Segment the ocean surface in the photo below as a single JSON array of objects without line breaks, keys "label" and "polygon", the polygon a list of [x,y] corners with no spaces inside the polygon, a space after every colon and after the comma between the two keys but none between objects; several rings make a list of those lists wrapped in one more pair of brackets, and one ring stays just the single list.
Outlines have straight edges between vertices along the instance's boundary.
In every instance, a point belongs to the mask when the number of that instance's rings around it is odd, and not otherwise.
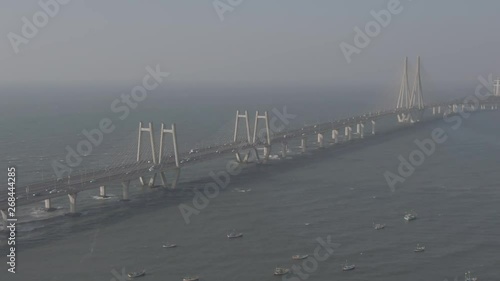
[{"label": "ocean surface", "polygon": [[[139,280],[177,281],[188,275],[199,275],[202,281],[303,280],[379,280],[384,281],[463,280],[464,272],[470,271],[481,280],[500,280],[500,129],[500,111],[486,111],[462,120],[459,128],[444,120],[423,123],[407,129],[391,131],[394,121],[381,122],[379,135],[344,146],[316,149],[312,138],[307,153],[301,153],[297,143],[291,143],[288,157],[282,160],[277,157],[262,165],[246,164],[240,174],[229,177],[229,184],[186,222],[179,208],[180,203],[192,207],[196,192],[214,180],[208,174],[224,171],[232,156],[183,168],[176,188],[142,188],[137,180],[131,183],[130,202],[120,202],[121,189],[119,183],[108,187],[109,200],[97,197],[98,189],[79,193],[76,209],[83,214],[79,217],[64,216],[70,206],[65,196],[52,201],[57,211],[46,213],[42,202],[18,208],[17,255],[17,274],[8,273],[6,263],[6,233],[1,233],[0,281],[54,281],[125,280],[122,273],[146,269],[147,275]],[[157,131],[161,122],[168,124],[176,122],[182,151],[212,143],[225,143],[232,139],[235,110],[250,110],[251,124],[256,110],[285,110],[296,117],[287,125],[287,129],[390,107],[378,101],[378,97],[355,92],[347,94],[322,92],[304,94],[302,88],[279,94],[261,89],[252,94],[229,95],[199,92],[191,95],[178,91],[153,95],[136,107],[124,121],[109,106],[121,93],[115,92],[90,96],[35,90],[29,95],[6,95],[0,107],[0,156],[4,166],[17,165],[19,186],[55,176],[51,166],[52,161],[64,161],[67,146],[75,147],[82,138],[82,129],[92,130],[104,116],[112,119],[116,127],[75,170],[97,169],[135,160],[138,121],[153,122]],[[443,128],[447,137],[404,181],[391,190],[384,176],[387,171],[397,174],[400,154],[405,160],[417,148],[415,140],[429,139],[434,128]],[[314,258],[315,250],[322,245],[319,241],[330,241],[333,252],[322,262]],[[277,277],[272,274],[276,266],[300,268],[303,273]],[[225,234],[234,229],[245,234],[241,239],[227,239]],[[409,211],[416,212],[418,219],[407,223],[402,217]],[[347,261],[357,266],[355,270],[343,273],[342,266]],[[294,254],[310,254],[310,258],[300,261],[291,261]],[[416,244],[426,246],[425,252],[413,253]],[[385,229],[373,230],[373,223],[386,223]],[[167,249],[161,246],[166,243],[175,243],[179,247]],[[273,148],[272,155],[278,154],[281,148]],[[330,253],[320,247],[320,255]]]}]

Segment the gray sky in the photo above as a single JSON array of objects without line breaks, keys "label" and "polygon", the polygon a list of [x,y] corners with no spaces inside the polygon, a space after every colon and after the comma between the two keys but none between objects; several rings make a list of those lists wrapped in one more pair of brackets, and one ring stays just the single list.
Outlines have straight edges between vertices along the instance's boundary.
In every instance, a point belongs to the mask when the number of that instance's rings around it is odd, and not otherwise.
[{"label": "gray sky", "polygon": [[414,67],[417,55],[421,55],[425,76],[434,81],[453,84],[470,83],[477,84],[476,76],[489,74],[500,75],[500,33],[500,0],[421,0],[417,1],[401,0],[402,12],[392,16],[391,22],[358,54],[353,55],[351,64],[347,62],[339,46],[343,42],[354,45],[354,26],[362,28],[374,18],[369,12],[387,9],[389,0],[245,0],[231,11],[224,13],[224,21],[220,20],[211,0],[153,0],[149,1],[97,0],[74,0],[60,7],[60,11],[25,44],[19,45],[19,53],[15,54],[8,37],[9,32],[22,35],[23,17],[32,20],[34,13],[41,10],[37,0],[5,0],[0,11],[0,80],[3,84],[47,81],[75,83],[79,81],[136,81],[143,77],[145,66],[160,64],[165,71],[171,72],[170,80],[189,83],[259,83],[317,85],[383,84],[398,81],[404,55],[410,57],[410,62]]}]

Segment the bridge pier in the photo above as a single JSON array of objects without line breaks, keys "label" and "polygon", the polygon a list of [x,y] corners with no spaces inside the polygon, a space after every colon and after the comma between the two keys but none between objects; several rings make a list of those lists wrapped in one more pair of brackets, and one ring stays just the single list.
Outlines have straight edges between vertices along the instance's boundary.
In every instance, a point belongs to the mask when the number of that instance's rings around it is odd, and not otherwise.
[{"label": "bridge pier", "polygon": [[121,201],[129,201],[129,190],[130,180],[126,181],[124,181],[120,184],[122,184],[122,197]]},{"label": "bridge pier", "polygon": [[145,186],[145,182],[143,176],[141,176],[140,175],[139,180],[142,186]]},{"label": "bridge pier", "polygon": [[71,193],[69,194],[68,194],[70,206],[70,209],[69,214],[71,215],[75,215],[77,214],[76,209],[76,203],[77,193]]},{"label": "bridge pier", "polygon": [[324,138],[323,134],[319,133],[318,132],[317,139],[317,140],[319,148],[323,148],[324,146]]},{"label": "bridge pier", "polygon": [[56,208],[53,208],[51,204],[51,199],[49,198],[50,199],[45,199],[44,202],[45,207],[45,211],[50,212],[56,210]]},{"label": "bridge pier", "polygon": [[376,122],[373,120],[371,121],[372,125],[372,135],[375,135],[376,131]]},{"label": "bridge pier", "polygon": [[432,114],[435,115],[436,115],[436,107],[433,107],[432,110]]},{"label": "bridge pier", "polygon": [[241,157],[239,153],[237,151],[235,154],[236,159],[238,163],[242,163]]},{"label": "bridge pier", "polygon": [[301,144],[302,152],[306,152],[307,144],[307,138],[305,137],[304,136],[301,140]]},{"label": "bridge pier", "polygon": [[362,123],[358,123],[357,126],[357,133],[359,137],[360,138],[364,138],[364,124]]},{"label": "bridge pier", "polygon": [[155,182],[157,174],[158,173],[154,173],[152,177],[150,179],[148,185],[150,187],[154,187]]},{"label": "bridge pier", "polygon": [[285,142],[283,142],[282,145],[282,158],[286,158],[287,156],[288,144]]},{"label": "bridge pier", "polygon": [[264,152],[263,150],[264,155],[264,159],[267,160],[268,160],[271,152],[271,145],[265,145],[264,148]]},{"label": "bridge pier", "polygon": [[334,144],[337,144],[338,142],[338,131],[336,130],[332,130],[332,139]]},{"label": "bridge pier", "polygon": [[180,169],[176,169],[175,176],[174,175],[174,180],[172,182],[171,188],[174,189],[176,188],[178,181],[180,177],[180,175],[181,169],[179,168]]},{"label": "bridge pier", "polygon": [[107,198],[110,197],[106,195],[106,190],[105,186],[100,186],[99,191],[99,196],[102,198]]},{"label": "bridge pier", "polygon": [[441,114],[441,106],[438,106],[437,112],[439,113],[437,114]]},{"label": "bridge pier", "polygon": [[352,130],[351,127],[345,127],[345,136],[347,141],[350,141],[351,139],[351,134]]}]

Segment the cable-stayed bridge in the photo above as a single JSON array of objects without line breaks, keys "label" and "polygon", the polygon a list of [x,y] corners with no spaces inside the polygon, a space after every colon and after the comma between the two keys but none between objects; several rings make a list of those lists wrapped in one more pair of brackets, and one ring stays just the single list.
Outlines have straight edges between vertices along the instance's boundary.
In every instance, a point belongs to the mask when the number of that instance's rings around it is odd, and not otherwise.
[{"label": "cable-stayed bridge", "polygon": [[[264,163],[269,160],[272,151],[279,151],[283,159],[287,155],[289,142],[294,141],[300,142],[300,148],[304,153],[308,149],[347,144],[352,141],[359,141],[377,134],[377,122],[383,118],[395,118],[402,129],[422,121],[426,113],[433,119],[437,120],[449,115],[486,110],[497,110],[500,102],[500,81],[495,81],[494,95],[482,100],[468,99],[428,105],[424,103],[420,70],[420,58],[418,58],[414,82],[411,91],[408,81],[407,58],[405,58],[401,87],[395,108],[377,112],[371,112],[329,122],[310,125],[291,130],[273,130],[268,112],[257,112],[252,123],[248,111],[236,111],[236,115],[232,139],[219,144],[202,145],[194,149],[182,151],[177,139],[177,129],[174,123],[168,128],[162,123],[159,131],[160,137],[159,144],[155,143],[155,131],[152,123],[138,125],[137,148],[133,161],[116,163],[104,169],[76,173],[56,179],[42,180],[23,186],[16,186],[16,206],[38,203],[44,201],[46,210],[52,210],[51,199],[64,196],[69,198],[69,214],[77,214],[76,204],[78,193],[86,190],[99,189],[99,196],[106,197],[106,185],[113,183],[122,183],[122,200],[129,201],[129,186],[131,181],[137,180],[144,186],[155,186],[159,179],[164,187],[169,181],[174,188],[183,167],[233,154],[238,163]],[[0,195],[0,210],[4,224],[8,218],[8,196],[6,191]],[[175,178],[167,181],[166,170],[174,170]],[[169,150],[166,145],[167,140],[173,145]],[[316,141],[308,143],[311,138]]]}]

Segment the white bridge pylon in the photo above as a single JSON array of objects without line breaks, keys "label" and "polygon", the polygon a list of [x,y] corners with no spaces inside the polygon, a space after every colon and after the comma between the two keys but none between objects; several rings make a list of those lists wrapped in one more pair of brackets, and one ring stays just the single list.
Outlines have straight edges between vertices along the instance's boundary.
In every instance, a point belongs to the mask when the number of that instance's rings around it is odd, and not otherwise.
[{"label": "white bridge pylon", "polygon": [[420,69],[420,57],[417,58],[417,68],[415,77],[411,93],[409,89],[408,76],[408,59],[409,58],[405,57],[403,74],[402,79],[400,91],[397,102],[396,109],[402,109],[408,112],[400,113],[397,115],[399,123],[411,123],[418,122],[422,115],[425,108],[423,97],[421,80]]},{"label": "white bridge pylon", "polygon": [[[153,125],[150,121],[149,127],[143,127],[140,121],[139,126],[138,142],[137,153],[137,162],[141,161],[141,142],[142,132],[149,132],[151,150],[152,154],[152,160],[153,166],[159,165],[163,163],[164,141],[164,134],[172,134],[172,143],[173,147],[175,164],[178,169],[179,167],[179,156],[177,142],[176,126],[175,123],[172,124],[170,129],[166,129],[164,123],[161,124],[159,150],[158,159],[156,156],[156,152],[154,138],[154,134]],[[166,178],[164,171],[159,171],[163,185],[166,186],[167,183]],[[154,186],[155,181],[157,173],[154,173],[149,182],[150,187]],[[178,170],[175,179],[172,185],[174,188],[179,176],[179,171]],[[142,185],[146,185],[143,176],[140,176],[139,179]]]},{"label": "white bridge pylon", "polygon": [[[259,114],[259,111],[256,111],[253,130],[253,136],[250,135],[250,125],[248,111],[244,111],[244,114],[240,114],[239,110],[236,111],[235,127],[233,140],[236,144],[238,135],[239,123],[239,119],[244,119],[246,127],[246,141],[244,144],[264,145],[264,158],[266,161],[269,157],[271,149],[271,133],[270,129],[269,116],[266,110],[263,115]],[[243,159],[241,156],[239,150],[235,153],[237,161],[243,163],[248,163],[250,158],[251,154],[254,154],[255,160],[256,162],[260,162],[259,154],[258,153],[257,148],[254,146],[248,150]],[[258,131],[259,120],[263,120],[265,124],[265,129],[262,131]],[[260,141],[263,139],[265,141]],[[263,135],[265,132],[265,136]]]}]

